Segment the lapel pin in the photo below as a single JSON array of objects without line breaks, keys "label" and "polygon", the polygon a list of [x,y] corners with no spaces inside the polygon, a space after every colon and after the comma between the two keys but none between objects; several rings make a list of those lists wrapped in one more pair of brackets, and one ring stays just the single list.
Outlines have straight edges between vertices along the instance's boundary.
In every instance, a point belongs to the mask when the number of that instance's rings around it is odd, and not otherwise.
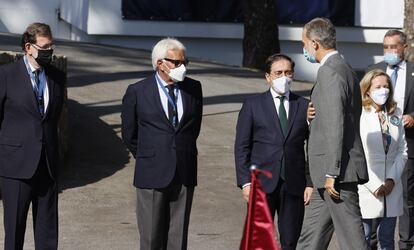
[{"label": "lapel pin", "polygon": [[390,117],[390,120],[391,124],[396,125],[394,126],[398,126],[402,124],[402,122],[400,118],[398,116],[394,115]]}]

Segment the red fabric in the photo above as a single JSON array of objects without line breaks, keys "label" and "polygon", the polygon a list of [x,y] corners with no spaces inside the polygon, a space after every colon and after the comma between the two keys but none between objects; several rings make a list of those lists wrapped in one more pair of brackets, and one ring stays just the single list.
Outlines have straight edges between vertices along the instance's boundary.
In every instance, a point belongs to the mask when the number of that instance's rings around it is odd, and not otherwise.
[{"label": "red fabric", "polygon": [[280,250],[280,248],[276,242],[274,232],[274,224],[267,204],[266,195],[262,188],[261,182],[257,177],[259,173],[264,174],[268,177],[271,177],[271,173],[256,169],[251,171],[251,182],[250,193],[246,218],[243,235],[240,246],[240,250]]}]

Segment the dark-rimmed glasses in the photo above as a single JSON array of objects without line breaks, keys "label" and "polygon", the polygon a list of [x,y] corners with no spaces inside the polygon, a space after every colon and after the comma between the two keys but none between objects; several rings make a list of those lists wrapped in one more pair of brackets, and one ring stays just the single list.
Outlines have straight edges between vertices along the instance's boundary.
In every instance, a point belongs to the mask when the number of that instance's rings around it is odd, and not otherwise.
[{"label": "dark-rimmed glasses", "polygon": [[32,46],[38,50],[54,50],[56,47],[56,45],[52,44],[51,45],[49,44],[42,46],[37,45],[35,44],[31,44]]},{"label": "dark-rimmed glasses", "polygon": [[165,58],[163,59],[174,64],[176,68],[177,67],[180,67],[182,65],[187,66],[189,64],[189,60],[188,59],[182,60],[176,60],[168,58]]}]

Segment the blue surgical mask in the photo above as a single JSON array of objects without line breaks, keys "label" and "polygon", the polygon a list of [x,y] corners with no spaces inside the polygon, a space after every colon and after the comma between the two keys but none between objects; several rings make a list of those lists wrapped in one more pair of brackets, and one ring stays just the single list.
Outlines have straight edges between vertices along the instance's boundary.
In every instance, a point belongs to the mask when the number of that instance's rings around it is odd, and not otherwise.
[{"label": "blue surgical mask", "polygon": [[312,63],[316,63],[317,62],[315,56],[308,53],[308,51],[304,48],[303,47],[303,52],[304,56],[306,59],[308,61]]},{"label": "blue surgical mask", "polygon": [[388,65],[393,66],[399,63],[401,60],[400,56],[396,53],[384,53],[384,60]]}]

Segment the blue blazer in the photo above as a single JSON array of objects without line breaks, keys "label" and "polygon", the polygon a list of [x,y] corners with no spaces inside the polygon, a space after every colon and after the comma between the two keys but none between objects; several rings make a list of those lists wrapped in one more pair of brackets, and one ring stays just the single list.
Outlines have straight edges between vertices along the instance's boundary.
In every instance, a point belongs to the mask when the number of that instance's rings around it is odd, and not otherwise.
[{"label": "blue blazer", "polygon": [[64,91],[65,77],[63,73],[52,66],[45,67],[45,71],[49,92],[49,103],[46,112],[43,116],[38,112],[38,106],[30,78],[22,58],[18,61],[4,65],[0,67],[0,176],[11,178],[28,179],[32,177],[36,171],[41,156],[42,148],[45,150],[48,164],[52,178],[56,178],[59,160],[58,139],[58,132],[57,128],[64,98]]},{"label": "blue blazer", "polygon": [[307,120],[307,112],[308,100],[291,92],[289,99],[288,130],[286,138],[283,134],[271,92],[266,92],[249,98],[244,102],[238,118],[236,133],[235,148],[235,157],[237,180],[238,187],[250,182],[250,173],[249,168],[251,164],[256,164],[262,169],[269,171],[273,174],[271,179],[261,176],[261,181],[265,192],[270,193],[274,191],[279,181],[282,157],[285,156],[285,182],[287,186],[287,190],[294,195],[302,195],[306,186],[312,186],[306,161],[304,147],[309,134]]},{"label": "blue blazer", "polygon": [[187,186],[195,186],[197,183],[197,150],[196,141],[199,135],[202,117],[202,90],[200,82],[187,77],[183,81],[178,83],[183,103],[183,116],[175,129],[168,119],[162,107],[155,75],[155,74],[139,82],[133,84],[128,87],[122,101],[122,137],[124,142],[136,160],[134,179],[134,185],[139,188],[162,188],[169,185],[177,171],[180,182]]}]

